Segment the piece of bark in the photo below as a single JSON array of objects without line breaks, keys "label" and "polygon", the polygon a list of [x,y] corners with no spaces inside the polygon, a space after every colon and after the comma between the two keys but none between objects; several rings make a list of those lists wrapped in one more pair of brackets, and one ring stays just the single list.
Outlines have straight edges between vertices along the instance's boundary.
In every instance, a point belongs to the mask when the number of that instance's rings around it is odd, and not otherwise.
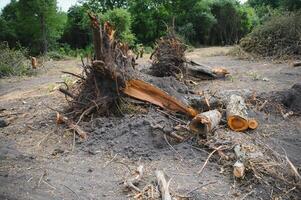
[{"label": "piece of bark", "polygon": [[197,111],[190,107],[186,105],[169,95],[165,92],[157,88],[152,85],[141,80],[130,80],[126,82],[126,87],[121,91],[131,97],[135,98],[140,100],[149,102],[153,104],[161,107],[175,112],[179,112],[188,115],[186,116],[194,117],[197,115]]},{"label": "piece of bark", "polygon": [[190,130],[203,136],[207,137],[208,134],[220,123],[221,117],[221,113],[217,110],[210,110],[210,111],[199,114],[193,118],[189,125]]},{"label": "piece of bark", "polygon": [[161,194],[161,199],[164,200],[171,200],[172,198],[170,194],[169,189],[170,180],[167,182],[163,171],[159,170],[158,170],[155,172],[158,184]]},{"label": "piece of bark", "polygon": [[65,123],[69,128],[73,130],[83,139],[87,139],[87,133],[81,129],[81,127],[79,126],[74,122],[70,119],[69,119],[66,117],[58,113],[57,114],[57,120],[56,118],[57,124],[60,124]]},{"label": "piece of bark", "polygon": [[226,109],[227,121],[230,128],[235,131],[243,131],[249,128],[248,119],[247,107],[244,100],[241,96],[235,95],[231,95],[230,100],[228,104]]}]

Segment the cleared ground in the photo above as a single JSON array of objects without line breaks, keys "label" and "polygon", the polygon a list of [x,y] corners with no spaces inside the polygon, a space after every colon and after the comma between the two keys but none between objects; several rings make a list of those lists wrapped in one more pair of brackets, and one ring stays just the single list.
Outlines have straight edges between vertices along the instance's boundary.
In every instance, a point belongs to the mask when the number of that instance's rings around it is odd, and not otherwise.
[{"label": "cleared ground", "polygon": [[[90,133],[88,141],[81,141],[74,137],[74,133],[55,123],[55,111],[49,108],[61,110],[66,106],[65,97],[55,90],[58,81],[70,81],[68,77],[62,76],[61,71],[80,72],[81,61],[77,60],[68,60],[64,61],[52,61],[45,64],[45,68],[40,70],[36,77],[0,79],[0,116],[10,122],[10,126],[0,129],[0,199],[131,199],[124,190],[123,181],[139,164],[144,164],[146,171],[143,182],[150,183],[155,180],[154,169],[163,169],[171,179],[171,188],[174,193],[184,196],[191,196],[191,199],[271,199],[274,195],[270,188],[249,188],[243,186],[232,178],[231,172],[223,170],[217,157],[212,158],[201,175],[197,175],[197,171],[201,168],[209,153],[203,149],[197,149],[189,142],[178,144],[169,144],[159,132],[148,130],[149,122],[160,123],[167,120],[165,116],[157,112],[155,107],[150,107],[148,113],[140,112],[136,115],[130,114],[122,118],[94,119],[93,123],[82,122],[81,126],[85,127]],[[213,93],[220,90],[236,89],[250,89],[256,94],[263,92],[276,91],[290,88],[293,84],[301,82],[301,68],[294,68],[287,64],[278,64],[267,61],[251,61],[241,60],[225,55],[230,48],[213,47],[209,48],[196,49],[188,54],[189,58],[209,66],[219,66],[227,68],[232,75],[224,80],[200,81],[195,90]],[[301,120],[300,116],[293,116],[286,120],[279,116],[267,116],[261,115],[260,128],[248,134],[266,135],[268,141],[285,149],[289,157],[297,167],[301,167]],[[149,65],[149,61],[146,56],[140,62],[138,69],[143,69]],[[288,194],[282,194],[283,199],[290,199],[295,197]]]}]

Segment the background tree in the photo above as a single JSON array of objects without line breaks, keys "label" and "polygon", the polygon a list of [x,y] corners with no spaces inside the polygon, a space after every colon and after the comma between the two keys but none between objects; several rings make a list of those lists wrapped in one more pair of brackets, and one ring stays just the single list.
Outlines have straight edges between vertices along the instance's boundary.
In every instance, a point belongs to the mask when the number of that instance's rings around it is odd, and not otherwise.
[{"label": "background tree", "polygon": [[71,7],[68,11],[67,18],[67,22],[65,28],[64,33],[60,41],[63,43],[67,43],[68,44],[73,48],[77,49],[82,48],[84,48],[89,45],[92,41],[92,37],[89,24],[87,17],[87,10],[82,6],[77,6],[79,5]]}]

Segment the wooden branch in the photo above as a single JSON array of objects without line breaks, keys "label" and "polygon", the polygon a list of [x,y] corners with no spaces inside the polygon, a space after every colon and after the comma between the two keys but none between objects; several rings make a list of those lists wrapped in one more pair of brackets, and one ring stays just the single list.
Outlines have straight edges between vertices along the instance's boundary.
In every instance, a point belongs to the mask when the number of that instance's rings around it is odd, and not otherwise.
[{"label": "wooden branch", "polygon": [[194,132],[202,135],[206,137],[207,137],[207,134],[211,132],[220,122],[222,114],[217,110],[212,110],[210,111],[199,114],[195,117],[193,119],[190,123],[189,126],[190,130]]},{"label": "wooden branch", "polygon": [[73,72],[61,71],[62,73],[67,74],[74,76],[83,80],[85,80],[85,78],[77,74],[71,73]]},{"label": "wooden branch", "polygon": [[144,167],[143,165],[139,165],[136,170],[134,176],[129,178],[130,179],[125,180],[124,184],[125,186],[134,190],[138,192],[142,192],[141,191],[137,186],[134,185],[136,184],[140,181],[141,181],[143,175]]},{"label": "wooden branch", "polygon": [[81,129],[81,127],[76,124],[76,123],[64,116],[59,113],[57,113],[57,124],[60,124],[65,123],[69,128],[73,130],[83,139],[87,139],[87,133]]},{"label": "wooden branch", "polygon": [[58,90],[62,93],[65,94],[65,95],[70,97],[74,99],[75,98],[74,95],[67,90],[63,88],[59,88]]},{"label": "wooden branch", "polygon": [[163,171],[159,170],[155,171],[155,172],[158,184],[161,194],[161,199],[164,200],[171,200],[172,198],[169,191],[170,180],[167,182]]}]

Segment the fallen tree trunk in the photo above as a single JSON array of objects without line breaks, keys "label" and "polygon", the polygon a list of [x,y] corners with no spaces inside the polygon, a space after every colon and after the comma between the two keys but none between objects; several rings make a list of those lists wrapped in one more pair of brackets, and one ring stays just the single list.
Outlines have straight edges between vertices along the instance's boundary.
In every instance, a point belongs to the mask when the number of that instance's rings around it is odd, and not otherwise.
[{"label": "fallen tree trunk", "polygon": [[193,61],[188,61],[190,62],[185,62],[189,65],[186,65],[186,75],[194,78],[201,79],[212,79],[223,78],[229,73],[226,69],[221,67],[217,68],[213,68],[202,64],[197,63]]},{"label": "fallen tree trunk", "polygon": [[189,126],[190,130],[196,133],[200,134],[206,138],[207,138],[207,134],[209,134],[213,129],[217,127],[217,126],[220,122],[221,118],[222,117],[220,112],[217,110],[213,110],[206,112],[196,115],[190,123]]},{"label": "fallen tree trunk", "polygon": [[227,122],[230,128],[235,131],[243,131],[249,128],[249,127],[253,129],[257,128],[258,124],[256,120],[254,119],[250,119],[248,118],[247,107],[244,100],[241,96],[235,95],[231,95],[230,100],[226,108]]}]

